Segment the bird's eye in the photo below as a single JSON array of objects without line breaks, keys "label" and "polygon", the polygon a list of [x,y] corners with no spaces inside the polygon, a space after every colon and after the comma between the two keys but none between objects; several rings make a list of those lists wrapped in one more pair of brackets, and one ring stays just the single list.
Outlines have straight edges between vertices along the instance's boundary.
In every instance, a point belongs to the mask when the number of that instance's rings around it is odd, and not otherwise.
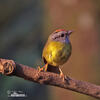
[{"label": "bird's eye", "polygon": [[64,34],[61,34],[61,37],[64,37]]}]

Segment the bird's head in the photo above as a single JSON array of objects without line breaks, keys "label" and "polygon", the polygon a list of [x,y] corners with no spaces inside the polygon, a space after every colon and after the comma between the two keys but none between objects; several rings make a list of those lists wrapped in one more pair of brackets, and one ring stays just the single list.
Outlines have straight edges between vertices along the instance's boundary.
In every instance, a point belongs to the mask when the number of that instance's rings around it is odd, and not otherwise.
[{"label": "bird's head", "polygon": [[55,31],[50,35],[49,39],[53,40],[54,41],[58,41],[66,43],[67,43],[71,42],[69,41],[69,37],[72,32],[71,30],[67,31],[63,29],[59,29]]}]

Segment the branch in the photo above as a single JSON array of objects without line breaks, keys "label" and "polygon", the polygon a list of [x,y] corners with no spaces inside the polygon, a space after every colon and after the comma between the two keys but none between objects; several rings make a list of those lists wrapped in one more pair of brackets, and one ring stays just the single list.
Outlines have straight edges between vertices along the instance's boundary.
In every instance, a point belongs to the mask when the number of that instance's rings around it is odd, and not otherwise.
[{"label": "branch", "polygon": [[93,97],[96,98],[100,99],[100,86],[95,85],[87,82],[76,80],[67,76],[65,80],[62,79],[59,75],[60,74],[57,74],[49,72],[40,72],[37,70],[28,66],[20,64],[17,63],[12,60],[0,59],[0,72],[5,75],[10,76],[15,76],[23,78],[27,80],[35,82],[41,84],[56,86],[62,88],[67,89],[80,93],[88,95]]}]

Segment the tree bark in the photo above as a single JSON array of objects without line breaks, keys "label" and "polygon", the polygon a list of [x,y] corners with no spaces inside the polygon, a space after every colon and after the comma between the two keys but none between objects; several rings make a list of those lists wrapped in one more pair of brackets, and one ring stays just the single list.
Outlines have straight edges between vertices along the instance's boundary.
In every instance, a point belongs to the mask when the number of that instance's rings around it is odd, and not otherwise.
[{"label": "tree bark", "polygon": [[7,76],[18,76],[16,77],[25,78],[23,79],[27,80],[41,84],[49,85],[54,86],[55,86],[66,89],[70,90],[83,94],[91,96],[95,98],[96,98],[100,99],[100,86],[97,86],[97,85],[82,81],[73,79],[74,78],[70,78],[69,76],[66,76],[64,79],[59,76],[59,74],[57,74],[50,72],[38,72],[40,71],[36,69],[25,65],[19,64],[13,61],[14,60],[0,59],[0,73],[1,73]]}]

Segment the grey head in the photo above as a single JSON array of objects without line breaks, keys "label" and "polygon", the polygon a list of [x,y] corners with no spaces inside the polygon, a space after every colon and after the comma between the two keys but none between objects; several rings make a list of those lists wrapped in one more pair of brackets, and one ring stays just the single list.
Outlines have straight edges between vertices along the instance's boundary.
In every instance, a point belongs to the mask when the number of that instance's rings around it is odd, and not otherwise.
[{"label": "grey head", "polygon": [[71,30],[67,31],[66,31],[62,29],[57,29],[59,30],[54,31],[49,37],[50,40],[64,42],[65,43],[69,43],[70,42],[69,39],[69,35],[73,32]]}]

